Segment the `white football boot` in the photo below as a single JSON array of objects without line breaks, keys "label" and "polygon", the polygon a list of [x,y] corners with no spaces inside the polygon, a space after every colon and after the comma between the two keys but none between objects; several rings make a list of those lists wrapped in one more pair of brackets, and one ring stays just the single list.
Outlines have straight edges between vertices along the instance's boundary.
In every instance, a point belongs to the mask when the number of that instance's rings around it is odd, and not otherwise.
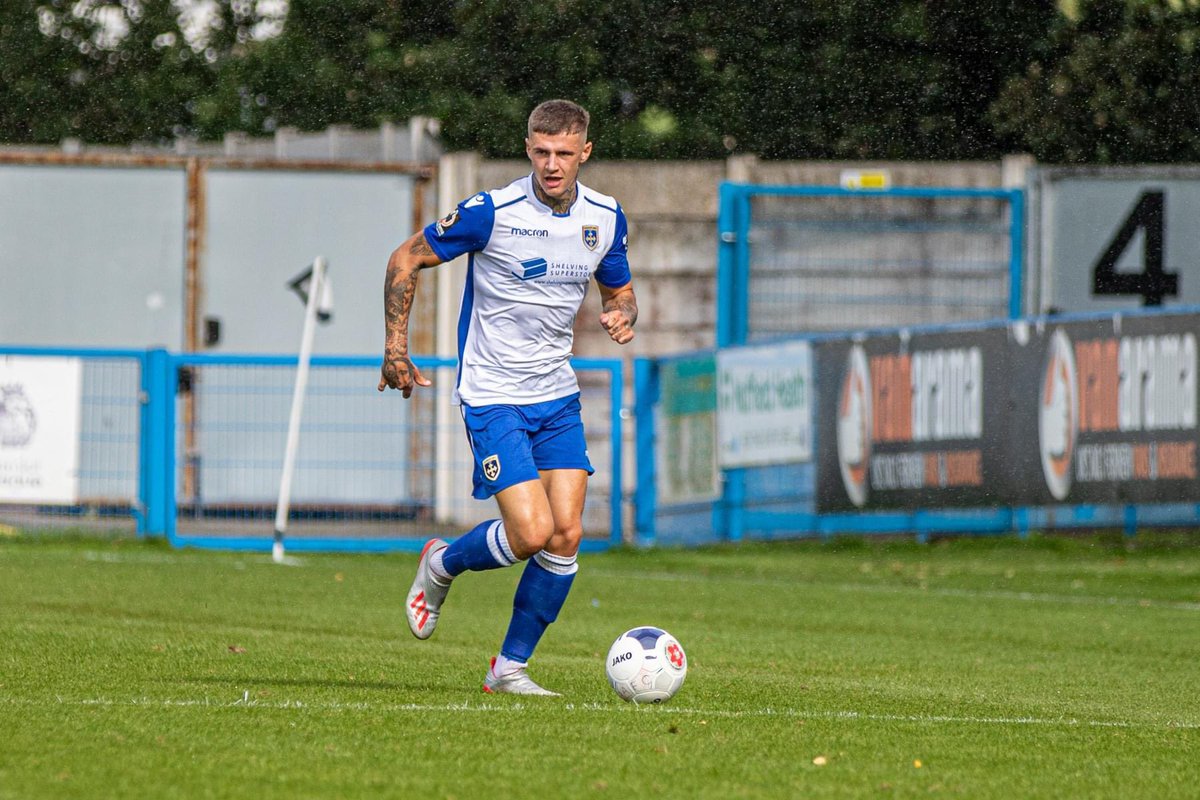
[{"label": "white football boot", "polygon": [[415,578],[408,593],[405,610],[409,627],[415,637],[422,640],[427,639],[433,634],[440,614],[440,609],[450,587],[449,583],[442,584],[435,579],[429,568],[430,557],[435,553],[446,548],[448,543],[435,537],[425,544],[420,557]]},{"label": "white football boot", "polygon": [[493,656],[483,686],[483,692],[491,694],[498,694],[503,693],[521,695],[546,696],[558,697],[562,694],[545,689],[533,681],[528,675],[524,667],[509,673],[502,677],[495,677],[494,670],[496,660]]}]

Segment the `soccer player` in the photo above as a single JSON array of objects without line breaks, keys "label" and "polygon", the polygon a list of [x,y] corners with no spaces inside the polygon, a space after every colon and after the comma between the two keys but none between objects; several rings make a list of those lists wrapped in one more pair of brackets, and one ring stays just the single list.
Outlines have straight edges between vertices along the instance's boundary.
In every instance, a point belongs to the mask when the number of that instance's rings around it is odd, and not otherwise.
[{"label": "soccer player", "polygon": [[578,172],[591,155],[588,111],[568,100],[549,100],[535,108],[528,119],[526,149],[533,172],[504,187],[472,195],[442,219],[417,232],[390,255],[385,282],[386,342],[379,391],[391,386],[408,399],[416,386],[431,386],[409,358],[407,326],[419,271],[470,253],[459,321],[459,363],[455,393],[474,458],[474,498],[495,497],[500,516],[483,522],[450,544],[435,538],[425,544],[405,607],[410,630],[420,640],[432,635],[452,581],[463,572],[497,569],[527,561],[515,593],[509,628],[483,682],[484,692],[555,696],[528,677],[526,666],[543,634],[563,606],[576,574],[587,480],[592,473],[581,416],[578,383],[570,362],[574,320],[594,277],[603,306],[598,321],[615,343],[631,342],[638,313],[627,256],[627,223],[619,203],[577,182]]}]

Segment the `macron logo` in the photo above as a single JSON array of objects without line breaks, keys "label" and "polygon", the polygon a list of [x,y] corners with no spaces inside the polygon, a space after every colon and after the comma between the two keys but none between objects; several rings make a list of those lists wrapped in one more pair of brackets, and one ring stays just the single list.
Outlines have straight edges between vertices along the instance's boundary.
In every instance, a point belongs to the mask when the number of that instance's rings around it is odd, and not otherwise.
[{"label": "macron logo", "polygon": [[548,269],[548,262],[543,258],[537,258],[521,262],[516,269],[512,270],[513,275],[523,281],[526,281],[545,276]]},{"label": "macron logo", "polygon": [[544,238],[549,236],[549,231],[545,229],[538,229],[511,227],[510,230],[510,236],[518,236]]}]

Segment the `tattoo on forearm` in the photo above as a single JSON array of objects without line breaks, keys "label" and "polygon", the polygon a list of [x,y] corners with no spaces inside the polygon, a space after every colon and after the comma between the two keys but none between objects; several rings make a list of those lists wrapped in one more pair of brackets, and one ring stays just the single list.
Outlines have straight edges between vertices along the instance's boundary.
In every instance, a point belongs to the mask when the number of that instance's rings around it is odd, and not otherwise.
[{"label": "tattoo on forearm", "polygon": [[417,256],[423,256],[436,255],[423,235],[411,244],[409,254]]},{"label": "tattoo on forearm", "polygon": [[635,300],[632,296],[622,295],[608,301],[604,306],[603,310],[606,312],[619,312],[623,314],[630,328],[632,328],[636,322],[638,314],[638,308]]},{"label": "tattoo on forearm", "polygon": [[407,354],[408,342],[408,323],[417,282],[417,272],[402,278],[389,273],[385,295],[385,317],[386,331],[385,352],[390,358]]}]

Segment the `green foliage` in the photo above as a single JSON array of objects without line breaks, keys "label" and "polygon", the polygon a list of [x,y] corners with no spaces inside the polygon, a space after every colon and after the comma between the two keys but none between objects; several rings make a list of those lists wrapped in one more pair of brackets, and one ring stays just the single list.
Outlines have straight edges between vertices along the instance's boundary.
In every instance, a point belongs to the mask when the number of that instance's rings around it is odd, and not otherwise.
[{"label": "green foliage", "polygon": [[997,131],[1022,142],[1040,160],[1057,163],[1147,163],[1192,162],[1200,159],[1200,132],[1195,124],[1200,115],[1200,6],[1171,0],[1140,0],[1126,4],[1102,0],[1081,0],[1072,18],[1060,17],[1050,33],[1047,54],[1029,64],[1022,75],[1009,80],[990,114]]},{"label": "green foliage", "polygon": [[771,158],[942,159],[990,158],[1021,150],[1051,162],[1195,161],[1200,155],[1200,137],[1193,123],[1200,108],[1200,8],[1179,0],[972,0],[950,4],[911,0],[664,0],[519,3],[512,0],[289,0],[285,18],[270,17],[270,4],[215,0],[206,26],[187,21],[174,0],[15,0],[0,5],[0,139],[11,142],[54,142],[66,136],[107,143],[165,140],[184,134],[213,140],[232,130],[267,136],[282,125],[313,131],[335,123],[366,127],[419,115],[439,117],[448,149],[475,149],[490,157],[520,157],[524,118],[538,101],[552,97],[576,98],[593,112],[593,141],[606,158],[717,158],[739,151]]}]

